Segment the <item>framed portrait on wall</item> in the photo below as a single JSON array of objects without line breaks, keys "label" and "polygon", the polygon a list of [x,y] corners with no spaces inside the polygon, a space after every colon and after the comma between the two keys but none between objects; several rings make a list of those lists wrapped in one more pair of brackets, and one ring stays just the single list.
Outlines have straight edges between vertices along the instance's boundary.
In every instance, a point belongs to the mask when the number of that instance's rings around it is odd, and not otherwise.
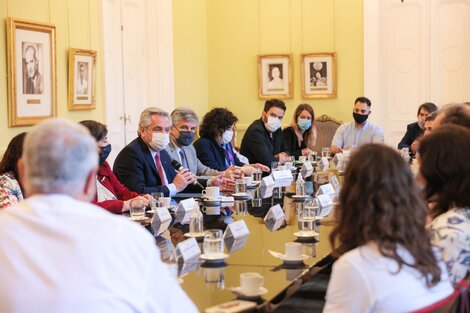
[{"label": "framed portrait on wall", "polygon": [[12,18],[7,18],[7,37],[8,97],[8,115],[9,127],[33,125],[45,119],[56,116],[56,66],[55,25],[20,20]]},{"label": "framed portrait on wall", "polygon": [[258,69],[259,83],[258,94],[261,99],[281,98],[280,99],[292,98],[292,56],[287,54],[282,54],[280,55],[258,55]]},{"label": "framed portrait on wall", "polygon": [[95,73],[96,69],[96,51],[71,48],[69,52],[69,68],[68,91],[69,91],[68,98],[68,106],[69,110],[88,110],[95,109],[96,105],[95,99],[96,85]]},{"label": "framed portrait on wall", "polygon": [[309,54],[302,54],[301,62],[302,88],[302,98],[335,98],[337,90],[336,81],[336,53],[311,53]]}]

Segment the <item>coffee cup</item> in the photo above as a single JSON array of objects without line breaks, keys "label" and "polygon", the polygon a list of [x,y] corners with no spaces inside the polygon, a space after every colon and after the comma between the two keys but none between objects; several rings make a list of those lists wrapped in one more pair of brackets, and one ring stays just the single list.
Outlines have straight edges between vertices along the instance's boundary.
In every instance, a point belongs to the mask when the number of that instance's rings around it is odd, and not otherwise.
[{"label": "coffee cup", "polygon": [[307,156],[299,156],[298,160],[301,162],[306,162],[307,160]]},{"label": "coffee cup", "polygon": [[286,258],[291,259],[298,259],[302,254],[302,246],[300,243],[294,242],[287,242],[289,243],[285,243],[285,254]]},{"label": "coffee cup", "polygon": [[210,199],[215,199],[220,197],[220,188],[218,187],[206,187],[202,192],[203,196]]},{"label": "coffee cup", "polygon": [[249,272],[247,273],[242,273],[240,276],[240,285],[242,292],[249,293],[255,293],[259,291],[263,285],[264,283],[264,278],[261,274],[254,272]]},{"label": "coffee cup", "polygon": [[170,205],[171,201],[171,197],[163,197],[162,200],[163,207],[164,207],[168,208]]}]

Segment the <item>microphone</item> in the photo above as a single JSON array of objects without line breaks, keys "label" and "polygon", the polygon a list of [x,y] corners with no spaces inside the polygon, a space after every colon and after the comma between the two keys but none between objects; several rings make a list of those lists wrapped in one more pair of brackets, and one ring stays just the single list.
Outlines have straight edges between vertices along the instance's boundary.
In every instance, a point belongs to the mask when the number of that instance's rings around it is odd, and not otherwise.
[{"label": "microphone", "polygon": [[[172,160],[171,165],[179,172],[185,170],[185,168],[176,160]],[[202,189],[204,189],[204,186],[201,184],[200,184],[197,180],[193,182],[193,185],[197,185],[198,186]]]}]

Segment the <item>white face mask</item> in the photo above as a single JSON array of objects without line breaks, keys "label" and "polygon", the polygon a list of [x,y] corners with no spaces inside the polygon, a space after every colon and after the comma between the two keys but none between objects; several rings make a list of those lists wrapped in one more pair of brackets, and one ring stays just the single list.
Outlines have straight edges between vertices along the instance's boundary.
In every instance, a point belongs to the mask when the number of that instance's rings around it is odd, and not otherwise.
[{"label": "white face mask", "polygon": [[272,133],[276,131],[280,128],[281,124],[281,120],[280,119],[276,117],[268,116],[267,119],[267,123],[265,123],[265,126],[268,131]]},{"label": "white face mask", "polygon": [[229,130],[226,130],[222,135],[221,141],[223,145],[224,144],[230,143],[233,137],[233,131]]},{"label": "white face mask", "polygon": [[168,145],[170,140],[169,134],[167,133],[157,133],[153,132],[151,142],[149,142],[149,145],[153,150],[158,151],[164,150]]}]

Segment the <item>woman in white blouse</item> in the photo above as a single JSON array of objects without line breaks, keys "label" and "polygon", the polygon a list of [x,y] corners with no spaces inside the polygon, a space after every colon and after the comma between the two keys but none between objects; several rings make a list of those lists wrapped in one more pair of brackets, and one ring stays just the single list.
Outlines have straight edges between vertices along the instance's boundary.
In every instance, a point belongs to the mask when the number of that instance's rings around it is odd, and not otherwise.
[{"label": "woman in white blouse", "polygon": [[444,264],[438,260],[425,227],[427,209],[408,166],[398,153],[389,147],[379,144],[369,144],[362,147],[354,153],[347,168],[338,206],[336,208],[337,223],[330,236],[330,240],[333,248],[340,244],[334,252],[335,256],[341,255],[333,266],[333,271],[328,287],[324,312],[408,312],[425,307],[449,296],[454,291],[447,276]]}]

